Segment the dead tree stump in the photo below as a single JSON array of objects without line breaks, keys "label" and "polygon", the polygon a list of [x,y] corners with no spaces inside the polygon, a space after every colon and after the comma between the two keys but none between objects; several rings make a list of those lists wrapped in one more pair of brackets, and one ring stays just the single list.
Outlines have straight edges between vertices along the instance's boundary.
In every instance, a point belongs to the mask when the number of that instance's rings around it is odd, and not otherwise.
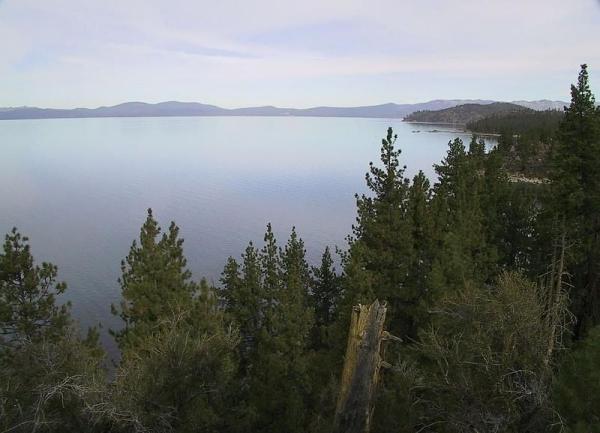
[{"label": "dead tree stump", "polygon": [[379,369],[386,364],[381,358],[381,345],[383,340],[390,339],[400,340],[395,337],[391,337],[383,328],[387,311],[386,304],[377,300],[369,306],[360,305],[353,307],[350,324],[347,347],[335,414],[334,433],[368,433],[373,409],[373,400],[379,379]]}]

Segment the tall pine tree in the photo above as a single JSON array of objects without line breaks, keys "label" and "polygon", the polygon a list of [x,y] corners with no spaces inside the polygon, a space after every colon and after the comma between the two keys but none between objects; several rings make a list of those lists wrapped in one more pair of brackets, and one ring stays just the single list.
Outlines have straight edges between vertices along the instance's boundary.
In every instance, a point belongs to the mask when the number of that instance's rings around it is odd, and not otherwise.
[{"label": "tall pine tree", "polygon": [[172,221],[167,232],[161,235],[161,228],[153,217],[152,210],[148,208],[148,215],[140,231],[139,243],[134,240],[127,257],[121,264],[122,275],[119,280],[123,299],[118,309],[113,306],[113,314],[119,315],[126,326],[114,334],[122,350],[139,336],[143,336],[164,317],[168,317],[174,310],[182,306],[191,304],[193,298],[197,295],[198,287],[191,279],[191,273],[187,268],[187,262],[183,252],[183,240],[179,236],[179,229]]},{"label": "tall pine tree", "polygon": [[310,399],[311,383],[309,374],[311,341],[310,332],[313,328],[313,311],[309,296],[311,280],[303,243],[294,228],[287,243],[282,250],[278,246],[272,227],[269,223],[264,238],[264,245],[259,252],[251,243],[242,255],[243,263],[241,268],[234,259],[229,259],[222,276],[222,290],[227,312],[240,328],[242,343],[239,348],[240,366],[238,373],[240,391],[232,408],[238,419],[230,426],[233,431],[296,432],[305,432],[310,419]]},{"label": "tall pine tree", "polygon": [[446,158],[435,169],[439,179],[434,188],[434,197],[432,205],[435,228],[436,255],[434,259],[430,279],[431,288],[436,297],[446,291],[460,289],[469,281],[482,282],[488,280],[493,271],[495,249],[487,243],[485,222],[482,210],[483,175],[481,168],[481,156],[479,152],[471,155],[467,152],[461,139],[457,138],[449,143],[449,148]]},{"label": "tall pine tree", "polygon": [[587,65],[583,64],[576,85],[571,86],[571,105],[565,109],[565,115],[559,129],[558,140],[553,150],[551,177],[551,195],[548,205],[554,215],[555,239],[564,233],[572,246],[568,251],[568,268],[572,277],[570,282],[573,287],[574,312],[577,316],[576,335],[581,337],[586,329],[600,322],[600,112],[590,89]]},{"label": "tall pine tree", "polygon": [[394,147],[397,137],[389,127],[386,138],[382,139],[381,156],[381,168],[370,162],[365,179],[371,194],[367,195],[357,196],[357,223],[353,228],[353,235],[350,239],[350,248],[344,259],[345,285],[345,309],[358,302],[369,303],[376,298],[387,301],[390,306],[391,318],[390,330],[397,335],[408,335],[414,327],[414,321],[410,311],[418,301],[413,292],[406,284],[414,253],[413,249],[411,219],[408,214],[409,180],[404,177],[405,167],[399,164],[400,151]]}]

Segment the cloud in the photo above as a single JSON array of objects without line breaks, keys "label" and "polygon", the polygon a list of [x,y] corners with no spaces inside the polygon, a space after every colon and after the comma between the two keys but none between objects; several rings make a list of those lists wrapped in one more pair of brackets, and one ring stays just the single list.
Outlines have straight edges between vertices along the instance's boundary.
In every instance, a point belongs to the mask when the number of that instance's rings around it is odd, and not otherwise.
[{"label": "cloud", "polygon": [[[490,94],[473,96],[503,98],[493,92],[521,78],[518,97],[526,98],[540,89],[538,82],[555,83],[546,87],[551,94],[540,94],[536,97],[558,97],[559,84],[568,92],[568,83],[563,82],[581,62],[600,65],[600,47],[597,43],[597,30],[600,26],[600,11],[596,1],[530,0],[522,2],[497,0],[412,1],[382,0],[307,0],[299,1],[269,0],[172,1],[146,0],[47,0],[0,0],[0,82],[3,87],[1,105],[98,105],[132,99],[156,100],[181,98],[212,98],[209,102],[235,105],[258,104],[303,105],[322,97],[322,103],[333,104],[349,100],[348,91],[366,103],[390,93],[398,100],[410,85],[425,89],[432,76],[460,96],[481,90],[480,80],[487,80]],[[350,81],[358,85],[350,90],[339,84]],[[423,99],[440,95],[423,94]]]}]

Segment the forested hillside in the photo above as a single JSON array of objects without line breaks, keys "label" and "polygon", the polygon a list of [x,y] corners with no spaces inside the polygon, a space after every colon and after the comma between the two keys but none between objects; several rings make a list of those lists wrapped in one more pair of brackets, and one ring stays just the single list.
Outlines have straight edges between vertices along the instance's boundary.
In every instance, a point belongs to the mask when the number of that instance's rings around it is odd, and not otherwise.
[{"label": "forested hillside", "polygon": [[479,120],[491,116],[524,112],[533,112],[533,110],[516,104],[501,102],[495,102],[490,104],[465,104],[441,110],[431,111],[432,110],[417,111],[405,117],[403,121],[412,122],[442,123],[457,124],[465,124]]},{"label": "forested hillside", "polygon": [[555,110],[548,110],[544,111],[521,111],[497,114],[466,123],[466,128],[474,133],[493,134],[501,134],[509,131],[515,134],[534,136],[543,140],[555,135],[559,128],[560,124],[564,117],[564,112]]},{"label": "forested hillside", "polygon": [[467,124],[466,129],[477,134],[498,134],[498,145],[506,151],[505,166],[511,175],[521,179],[539,182],[547,178],[549,174],[551,159],[551,149],[556,140],[560,125],[564,118],[564,112],[550,110],[546,111],[519,112],[490,116]]},{"label": "forested hillside", "polygon": [[278,433],[331,432],[352,307],[379,299],[388,303],[387,331],[403,340],[386,344],[370,429],[374,433],[600,432],[600,116],[590,89],[586,65],[582,65],[577,83],[571,87],[572,99],[548,145],[547,183],[525,185],[510,181],[509,162],[513,144],[505,142],[486,153],[484,142],[475,135],[469,143],[452,139],[445,157],[435,168],[436,179],[429,179],[421,172],[407,179],[399,143],[390,127],[382,140],[380,161],[369,164],[365,179],[369,193],[356,196],[357,219],[343,251],[323,250],[321,263],[309,266],[300,234],[292,230],[287,240],[276,239],[269,223],[261,245],[250,243],[238,257],[227,258],[218,287],[191,278],[177,224],[161,229],[151,210],[121,264],[121,302],[112,309],[122,320],[123,328],[111,331],[123,355],[113,375],[107,372],[97,330],[81,331],[71,316],[69,304],[60,305],[56,296],[73,289],[58,281],[56,266],[35,260],[27,239],[15,229],[7,235],[0,256],[0,432],[253,432]]}]

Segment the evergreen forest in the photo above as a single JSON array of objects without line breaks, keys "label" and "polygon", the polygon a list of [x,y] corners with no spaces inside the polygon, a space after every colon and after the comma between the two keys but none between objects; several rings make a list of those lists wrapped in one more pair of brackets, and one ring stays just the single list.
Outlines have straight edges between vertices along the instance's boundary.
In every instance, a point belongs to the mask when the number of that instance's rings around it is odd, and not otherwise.
[{"label": "evergreen forest", "polygon": [[565,112],[513,113],[477,121],[469,127],[476,133],[499,133],[498,145],[489,151],[477,134],[467,143],[458,138],[449,142],[446,157],[435,166],[436,179],[428,179],[421,171],[411,179],[405,176],[400,144],[391,128],[382,132],[380,161],[369,163],[365,179],[369,193],[356,196],[356,221],[343,249],[324,249],[320,263],[309,265],[302,237],[294,228],[286,239],[277,239],[268,223],[262,243],[249,243],[239,256],[226,259],[219,284],[192,278],[184,253],[184,242],[175,223],[161,228],[151,209],[121,264],[121,302],[111,306],[124,325],[111,331],[122,357],[113,367],[99,341],[99,329],[82,330],[58,296],[71,288],[57,278],[57,266],[37,260],[26,236],[15,229],[6,235],[0,254],[0,433],[42,432],[229,433],[332,433],[352,307],[378,300],[387,304],[386,329],[401,341],[387,341],[369,428],[371,433],[469,433],[600,432],[600,110],[589,87],[587,65],[582,66]]}]

